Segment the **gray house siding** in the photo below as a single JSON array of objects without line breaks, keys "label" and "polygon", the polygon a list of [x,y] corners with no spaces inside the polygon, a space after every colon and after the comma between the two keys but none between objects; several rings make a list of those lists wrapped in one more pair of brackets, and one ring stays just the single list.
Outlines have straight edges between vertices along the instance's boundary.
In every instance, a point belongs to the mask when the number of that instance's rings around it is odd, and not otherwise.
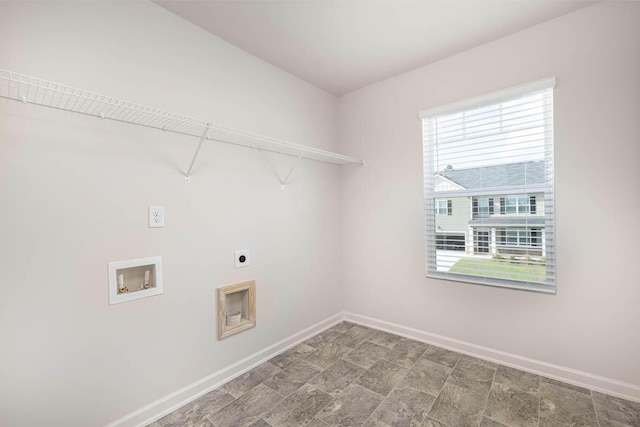
[{"label": "gray house siding", "polygon": [[450,232],[465,233],[468,229],[471,216],[471,204],[470,197],[456,197],[458,198],[442,199],[435,199],[438,200],[451,200],[451,215],[436,215],[435,219],[436,227],[436,232]]}]

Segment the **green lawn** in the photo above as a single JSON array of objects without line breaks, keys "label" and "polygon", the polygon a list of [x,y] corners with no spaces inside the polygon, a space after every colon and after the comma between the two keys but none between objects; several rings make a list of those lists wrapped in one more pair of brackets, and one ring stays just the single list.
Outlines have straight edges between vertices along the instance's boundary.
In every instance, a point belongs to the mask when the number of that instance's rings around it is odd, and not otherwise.
[{"label": "green lawn", "polygon": [[455,273],[478,275],[482,276],[536,282],[545,282],[546,278],[546,267],[543,265],[532,265],[511,263],[503,260],[462,258],[453,265],[449,271]]}]

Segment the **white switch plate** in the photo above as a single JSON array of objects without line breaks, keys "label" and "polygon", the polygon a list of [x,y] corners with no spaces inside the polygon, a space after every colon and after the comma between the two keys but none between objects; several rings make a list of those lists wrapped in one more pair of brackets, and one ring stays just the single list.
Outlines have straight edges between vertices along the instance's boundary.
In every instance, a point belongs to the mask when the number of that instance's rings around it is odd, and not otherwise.
[{"label": "white switch plate", "polygon": [[148,211],[148,228],[164,227],[164,207],[158,206],[149,206]]},{"label": "white switch plate", "polygon": [[250,261],[249,250],[236,250],[235,253],[235,268],[239,268],[246,267],[250,265]]}]

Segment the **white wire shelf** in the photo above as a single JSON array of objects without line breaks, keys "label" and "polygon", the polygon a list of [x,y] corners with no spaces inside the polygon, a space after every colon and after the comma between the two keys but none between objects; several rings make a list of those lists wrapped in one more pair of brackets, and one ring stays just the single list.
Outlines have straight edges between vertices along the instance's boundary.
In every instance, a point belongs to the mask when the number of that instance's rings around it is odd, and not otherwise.
[{"label": "white wire shelf", "polygon": [[[168,112],[53,82],[10,71],[0,69],[0,97],[53,108],[156,129],[199,138],[201,144],[203,140],[216,141],[315,161],[340,165],[351,164],[364,164],[363,160],[348,156],[235,129],[177,114]],[[188,178],[201,145],[200,144],[187,174]]]}]

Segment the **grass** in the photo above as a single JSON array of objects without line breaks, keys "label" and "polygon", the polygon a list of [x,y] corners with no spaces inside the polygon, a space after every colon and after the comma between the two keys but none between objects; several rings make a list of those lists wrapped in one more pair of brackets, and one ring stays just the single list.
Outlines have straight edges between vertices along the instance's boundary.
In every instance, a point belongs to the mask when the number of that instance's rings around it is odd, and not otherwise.
[{"label": "grass", "polygon": [[462,258],[453,265],[449,271],[455,273],[468,274],[472,275],[508,279],[533,282],[545,282],[546,278],[546,267],[543,265],[534,265],[511,263],[504,261],[489,259]]}]

